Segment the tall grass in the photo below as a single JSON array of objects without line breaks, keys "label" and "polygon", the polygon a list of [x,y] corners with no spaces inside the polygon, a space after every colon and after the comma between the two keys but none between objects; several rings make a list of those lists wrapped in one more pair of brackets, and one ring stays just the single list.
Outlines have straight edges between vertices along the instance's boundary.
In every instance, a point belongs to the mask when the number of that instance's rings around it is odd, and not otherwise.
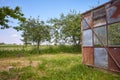
[{"label": "tall grass", "polygon": [[27,47],[15,45],[10,46],[12,45],[7,46],[9,45],[5,46],[4,44],[4,46],[0,46],[0,58],[11,57],[23,57],[32,55],[41,54],[52,54],[67,53],[80,53],[81,51],[81,50],[80,46],[67,46],[69,45],[65,46],[67,45],[52,46],[40,46],[40,47],[39,51],[37,48],[30,46]]},{"label": "tall grass", "polygon": [[81,47],[79,46],[72,46],[64,45],[61,45],[57,46],[49,46],[44,49],[41,50],[41,53],[63,53],[61,52],[66,53],[80,53],[81,51]]},{"label": "tall grass", "polygon": [[[6,47],[10,49],[3,49],[3,47],[0,47],[0,58],[4,58],[3,60],[5,60],[9,57],[10,57],[9,59],[12,59],[13,63],[12,61],[10,64],[10,60],[8,66],[11,65],[15,67],[11,70],[7,71],[6,70],[0,71],[0,80],[120,80],[120,76],[118,75],[114,75],[110,73],[106,73],[97,69],[91,68],[88,67],[82,64],[81,57],[82,59],[80,52],[81,54],[81,50],[80,47],[71,46],[67,46],[62,45],[58,46],[41,46],[39,54],[37,50],[35,50],[37,49],[30,46],[26,48],[21,47],[18,46],[14,48],[9,46]],[[16,57],[23,57],[21,58],[17,58],[20,61],[24,60],[23,61],[23,64],[27,64],[27,66],[25,66],[19,67],[21,63],[19,62],[16,62],[16,64],[13,60],[17,60],[16,59]],[[0,63],[1,65],[6,63]],[[25,63],[28,61],[29,61],[29,63]],[[36,62],[37,62],[37,64],[33,64]],[[6,48],[5,45],[4,48]],[[2,59],[0,60],[2,61]]]},{"label": "tall grass", "polygon": [[[28,57],[34,62],[34,61],[38,61],[39,62],[37,66],[35,67],[34,67],[30,65],[27,66],[22,68],[14,68],[13,70],[9,71],[4,71],[0,72],[0,80],[120,80],[120,76],[111,74],[112,73],[106,73],[102,71],[92,68],[90,68],[81,64],[81,54],[69,54],[63,53],[65,54],[61,53],[63,54],[45,54],[37,56],[32,56]],[[27,59],[28,59],[28,58],[24,58]]]}]

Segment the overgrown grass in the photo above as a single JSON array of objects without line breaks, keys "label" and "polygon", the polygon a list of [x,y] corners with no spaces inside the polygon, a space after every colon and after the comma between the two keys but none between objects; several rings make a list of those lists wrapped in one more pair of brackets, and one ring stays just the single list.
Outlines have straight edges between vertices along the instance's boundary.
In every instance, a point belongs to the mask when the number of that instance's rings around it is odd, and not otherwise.
[{"label": "overgrown grass", "polygon": [[62,53],[60,52],[67,53],[80,53],[81,51],[81,47],[79,46],[70,46],[61,45],[57,46],[49,46],[43,49],[41,49],[41,53],[56,53],[54,54],[58,53]]},{"label": "overgrown grass", "polygon": [[[8,49],[3,49],[3,47],[0,47],[0,65],[0,80],[120,80],[120,76],[118,75],[113,74],[104,72],[97,69],[91,68],[83,65],[81,59],[82,57],[80,53],[81,53],[80,47],[70,46],[66,46],[62,45],[60,46],[43,46],[40,48],[40,52],[38,54],[38,51],[30,46],[27,48],[20,47],[18,46],[16,47],[12,46],[12,48],[9,46],[5,47],[4,45],[4,48],[10,48]],[[8,71],[7,67],[10,67],[8,66],[12,66],[14,67],[13,69]],[[4,67],[4,68],[2,71],[1,69]]]},{"label": "overgrown grass", "polygon": [[98,70],[99,69],[90,68],[81,64],[81,54],[73,54],[63,53],[65,54],[61,53],[63,54],[46,54],[34,56],[24,57],[25,60],[32,60],[31,64],[32,63],[35,61],[37,61],[39,62],[36,67],[35,67],[31,65],[26,66],[21,68],[15,68],[12,70],[8,71],[4,71],[0,72],[0,80],[120,80],[120,76],[111,74],[112,73],[108,73]]},{"label": "overgrown grass", "polygon": [[10,45],[2,45],[4,46],[0,46],[0,58],[11,57],[23,57],[32,55],[45,54],[52,54],[67,53],[80,53],[81,51],[81,50],[80,46],[67,46],[63,45],[57,46],[40,46],[40,49],[39,50],[36,48],[32,46],[29,46],[25,48],[24,46]]}]

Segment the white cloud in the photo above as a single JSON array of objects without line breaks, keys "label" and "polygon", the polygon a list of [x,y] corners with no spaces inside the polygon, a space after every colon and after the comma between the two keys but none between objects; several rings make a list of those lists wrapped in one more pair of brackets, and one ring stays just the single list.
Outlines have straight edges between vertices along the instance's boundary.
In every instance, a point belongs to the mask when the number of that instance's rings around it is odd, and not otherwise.
[{"label": "white cloud", "polygon": [[17,38],[19,36],[16,34],[12,34],[13,39],[14,38]]}]

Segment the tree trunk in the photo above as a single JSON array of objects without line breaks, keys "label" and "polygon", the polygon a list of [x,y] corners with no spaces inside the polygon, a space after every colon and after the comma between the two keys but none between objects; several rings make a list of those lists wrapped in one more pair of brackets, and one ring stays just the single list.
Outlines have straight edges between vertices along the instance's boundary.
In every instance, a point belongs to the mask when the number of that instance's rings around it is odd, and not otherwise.
[{"label": "tree trunk", "polygon": [[77,43],[74,35],[73,37],[73,41],[74,45],[77,45]]},{"label": "tree trunk", "polygon": [[38,41],[37,44],[37,51],[39,54],[39,51],[40,41]]}]

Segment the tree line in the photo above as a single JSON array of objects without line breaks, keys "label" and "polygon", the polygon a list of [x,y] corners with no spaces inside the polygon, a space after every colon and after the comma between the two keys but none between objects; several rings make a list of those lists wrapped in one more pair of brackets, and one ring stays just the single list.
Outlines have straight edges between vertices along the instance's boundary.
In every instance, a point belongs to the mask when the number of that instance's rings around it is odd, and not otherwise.
[{"label": "tree line", "polygon": [[25,18],[23,13],[21,12],[20,7],[15,7],[17,8],[12,9],[8,7],[1,7],[0,10],[0,27],[1,29],[5,29],[11,27],[8,23],[9,23],[9,17],[14,18],[12,19],[16,19],[21,22],[19,22],[19,26],[15,27],[17,26],[12,27],[18,31],[22,31],[22,35],[20,35],[24,38],[22,40],[27,47],[27,44],[30,44],[37,45],[37,48],[39,48],[40,44],[44,42],[54,43],[54,45],[63,44],[80,45],[81,40],[80,36],[81,38],[81,18],[80,20],[81,14],[76,12],[75,10],[71,11],[66,15],[65,14],[61,14],[59,18],[52,18],[46,21],[46,22],[42,20],[40,20],[39,16],[36,18],[31,17],[27,19],[28,18]]},{"label": "tree line", "polygon": [[[19,22],[19,26],[15,27],[14,25],[13,28],[18,31],[22,31],[22,35],[23,39],[21,39],[24,43],[26,47],[29,44],[37,45],[38,50],[40,45],[40,44],[44,42],[54,43],[54,45],[59,45],[64,44],[73,45],[77,46],[76,45],[80,46],[81,38],[81,14],[76,12],[75,10],[71,11],[67,14],[66,15],[62,13],[63,14],[60,14],[59,18],[52,18],[46,21],[40,20],[39,16],[36,18],[31,17],[29,18],[25,18],[23,13],[21,11],[20,6],[19,8],[18,6],[13,9],[8,7],[1,7],[0,10],[0,30],[12,27],[9,24],[10,20],[8,19],[11,18],[16,19],[21,22]],[[119,30],[117,26],[119,26],[119,24],[113,24],[115,25],[110,25],[109,30],[109,44],[119,44],[119,33],[118,35]],[[113,37],[114,35],[114,39]]]}]

